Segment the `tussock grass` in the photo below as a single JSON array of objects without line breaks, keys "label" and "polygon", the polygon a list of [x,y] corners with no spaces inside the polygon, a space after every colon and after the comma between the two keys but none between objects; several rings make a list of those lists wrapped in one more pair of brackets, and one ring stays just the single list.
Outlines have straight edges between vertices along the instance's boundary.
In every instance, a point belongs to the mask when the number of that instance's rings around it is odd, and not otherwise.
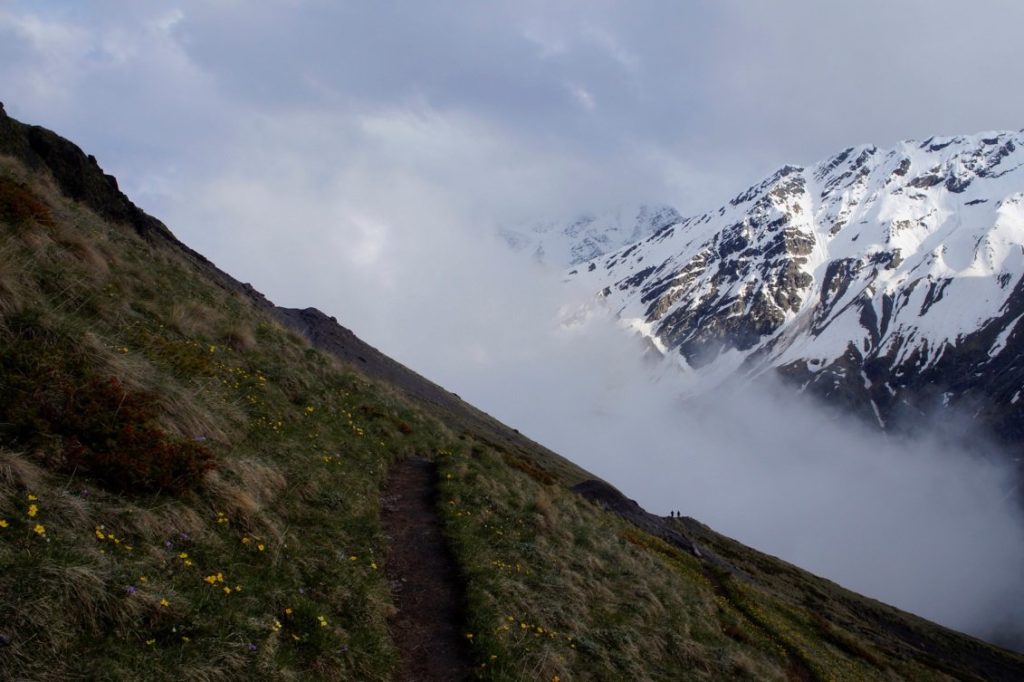
[{"label": "tussock grass", "polygon": [[460,562],[466,567],[473,639],[482,678],[502,680],[549,679],[728,679],[747,669],[751,679],[784,679],[784,661],[777,656],[748,651],[707,623],[715,623],[716,604],[698,570],[690,566],[689,583],[647,550],[628,539],[638,533],[558,485],[546,484],[502,453],[483,448],[440,453],[442,477],[442,506]]},{"label": "tussock grass", "polygon": [[[0,224],[0,251],[6,256],[0,276],[0,387],[3,391],[0,439],[0,635],[10,640],[0,657],[0,677],[153,679],[387,679],[394,659],[386,626],[391,597],[380,568],[385,552],[377,518],[379,488],[391,458],[409,450],[409,437],[395,428],[396,419],[418,424],[422,420],[363,380],[346,373],[240,299],[207,281],[181,257],[155,251],[127,229],[104,223],[88,211],[52,195],[44,183],[33,198],[61,223],[28,215],[16,226]],[[110,476],[69,459],[68,448],[92,422],[60,417],[71,403],[120,429],[126,414],[136,413],[172,443],[192,443],[211,452],[217,469],[166,489],[110,484]]]},{"label": "tussock grass", "polygon": [[[251,301],[210,280],[185,254],[145,242],[128,226],[111,224],[60,195],[52,181],[0,156],[0,679],[219,680],[389,680],[397,664],[386,621],[395,611],[383,570],[388,545],[379,522],[380,495],[391,463],[417,453],[436,458],[441,476],[438,508],[466,589],[467,633],[478,678],[486,680],[787,680],[796,660],[816,679],[943,679],[940,666],[921,661],[891,633],[904,628],[922,641],[946,642],[933,626],[889,610],[693,525],[685,530],[736,568],[736,574],[713,572],[698,560],[604,512],[566,489],[587,474],[562,458],[464,426],[477,420],[439,422],[427,408],[414,408],[395,387],[377,384],[255,309]],[[117,474],[164,450],[210,463],[160,482],[157,459],[128,478]],[[107,469],[75,456],[75,443],[87,445]]]},{"label": "tussock grass", "polygon": [[18,490],[36,490],[40,488],[44,479],[44,470],[22,453],[16,452],[0,447],[0,491],[6,499]]}]

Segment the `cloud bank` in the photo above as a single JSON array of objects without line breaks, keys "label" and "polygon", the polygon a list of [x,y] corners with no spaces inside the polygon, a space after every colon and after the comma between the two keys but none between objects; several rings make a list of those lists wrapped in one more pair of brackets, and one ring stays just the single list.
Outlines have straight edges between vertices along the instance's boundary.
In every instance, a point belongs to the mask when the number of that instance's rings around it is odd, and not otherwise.
[{"label": "cloud bank", "polygon": [[374,3],[269,0],[258,5],[194,0],[180,2],[15,0],[0,7],[0,97],[13,116],[56,129],[94,153],[136,201],[166,222],[186,242],[283,305],[321,307],[383,350],[611,481],[656,511],[682,510],[741,540],[904,608],[982,635],[1021,633],[1022,538],[1005,470],[934,442],[885,442],[803,405],[749,392],[694,408],[680,405],[672,377],[640,360],[634,342],[593,310],[567,329],[560,322],[590,299],[502,250],[491,237],[497,224],[546,219],[643,200],[670,203],[686,213],[712,207],[785,162],[809,163],[850,144],[1021,126],[1024,5],[995,0],[828,3],[804,0],[767,4],[735,0],[643,5],[604,2]]},{"label": "cloud bank", "polygon": [[910,438],[888,437],[794,395],[791,389],[768,385],[736,387],[689,403],[682,400],[687,381],[668,363],[644,358],[640,340],[626,335],[580,291],[574,305],[566,305],[566,287],[551,274],[531,267],[530,287],[489,291],[479,301],[461,303],[493,312],[470,341],[457,335],[449,341],[466,360],[458,369],[438,370],[452,389],[615,485],[656,513],[683,512],[738,540],[858,591],[954,628],[1018,648],[1024,645],[1024,534],[1017,480],[1007,461],[978,435],[968,447],[952,445],[944,427]]}]

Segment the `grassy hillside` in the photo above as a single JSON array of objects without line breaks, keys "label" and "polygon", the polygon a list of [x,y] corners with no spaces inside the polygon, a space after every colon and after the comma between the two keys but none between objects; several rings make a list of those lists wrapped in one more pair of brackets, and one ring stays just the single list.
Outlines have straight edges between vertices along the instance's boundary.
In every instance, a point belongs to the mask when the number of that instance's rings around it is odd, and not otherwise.
[{"label": "grassy hillside", "polygon": [[[463,633],[476,677],[495,680],[866,679],[1021,679],[1024,659],[863,598],[715,534],[694,522],[673,520],[645,530],[571,490],[590,475],[373,350],[317,311],[281,311],[183,246],[160,223],[132,206],[88,156],[50,132],[13,122],[0,112],[0,679],[275,679],[388,680],[400,664],[387,624],[395,608],[387,572],[388,540],[380,527],[381,495],[392,463],[415,454],[435,460],[439,474],[437,507],[465,590]],[[671,533],[682,534],[703,549],[698,558]]]}]

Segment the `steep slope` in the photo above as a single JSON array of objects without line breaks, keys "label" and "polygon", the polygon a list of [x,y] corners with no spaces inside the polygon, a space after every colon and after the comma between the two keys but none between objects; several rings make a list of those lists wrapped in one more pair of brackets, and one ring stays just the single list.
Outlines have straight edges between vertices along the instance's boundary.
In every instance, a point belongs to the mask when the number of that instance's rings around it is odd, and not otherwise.
[{"label": "steep slope", "polygon": [[662,352],[674,354],[695,378],[698,392],[729,377],[754,377],[769,372],[781,374],[800,388],[865,416],[885,428],[948,408],[962,408],[1007,441],[1020,444],[1024,438],[1020,389],[1024,386],[1024,334],[1017,330],[1024,308],[1024,139],[1023,133],[994,133],[902,143],[889,151],[870,146],[854,147],[809,168],[786,166],[715,211],[680,221],[643,240],[570,271],[570,276],[585,282],[632,328],[649,337]]},{"label": "steep slope", "polygon": [[873,602],[719,536],[697,524],[651,516],[584,472],[373,350],[319,311],[280,310],[179,243],[162,224],[135,208],[90,158],[51,132],[17,123],[0,113],[0,549],[0,677],[7,679],[391,679],[400,664],[388,623],[397,604],[386,576],[390,539],[381,523],[382,499],[393,464],[418,455],[433,461],[438,473],[436,510],[460,575],[466,646],[479,679],[1020,679],[1024,658]]}]

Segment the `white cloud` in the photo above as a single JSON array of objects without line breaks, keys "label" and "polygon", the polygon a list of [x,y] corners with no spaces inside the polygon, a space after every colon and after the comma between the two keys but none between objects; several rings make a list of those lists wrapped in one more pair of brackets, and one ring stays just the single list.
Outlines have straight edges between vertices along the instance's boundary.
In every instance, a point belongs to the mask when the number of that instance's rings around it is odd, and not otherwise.
[{"label": "white cloud", "polygon": [[1024,18],[1024,5],[992,2],[753,3],[732,1],[641,6],[612,3],[415,4],[396,14],[383,3],[246,3],[185,0],[169,11],[163,3],[108,0],[72,9],[50,3],[16,2],[0,10],[0,91],[9,113],[68,135],[118,175],[123,187],[200,252],[284,305],[318,305],[379,347],[615,482],[656,509],[681,508],[747,540],[888,599],[979,632],[991,602],[1019,605],[1019,527],[999,501],[1002,472],[912,448],[902,452],[842,427],[757,400],[717,406],[699,417],[678,409],[665,381],[652,384],[629,341],[595,317],[570,332],[557,326],[560,306],[573,298],[549,271],[526,269],[491,238],[495,224],[551,219],[637,200],[670,201],[685,211],[708,208],[785,161],[807,162],[853,143],[1019,125],[1024,48],[1014,32]]},{"label": "white cloud", "polygon": [[593,111],[596,107],[596,103],[593,94],[583,87],[578,85],[569,85],[569,90],[573,96],[586,111]]}]

